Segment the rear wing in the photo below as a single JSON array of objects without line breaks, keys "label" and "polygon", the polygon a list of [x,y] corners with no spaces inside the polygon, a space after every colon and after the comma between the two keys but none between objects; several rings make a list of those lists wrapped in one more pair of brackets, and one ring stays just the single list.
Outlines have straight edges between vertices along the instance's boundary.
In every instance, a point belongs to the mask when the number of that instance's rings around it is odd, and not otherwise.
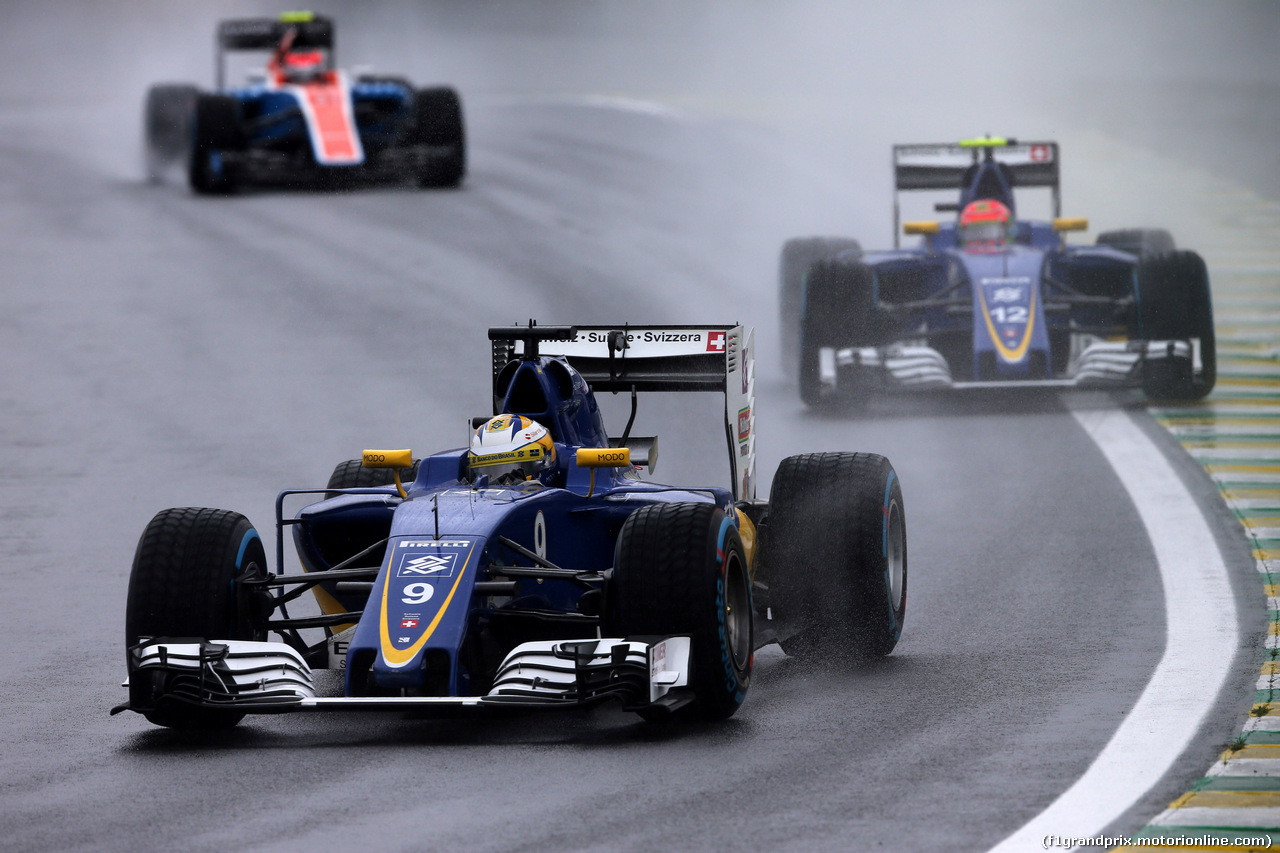
[{"label": "rear wing", "polygon": [[[735,499],[746,500],[755,498],[754,330],[740,325],[655,325],[651,326],[574,326],[567,340],[543,340],[538,343],[542,355],[562,355],[594,391],[622,392],[637,391],[692,391],[724,393],[725,403],[725,430]],[[504,329],[492,329],[494,395],[500,395],[504,389],[498,388],[499,373],[508,362],[524,353],[524,341],[500,337]],[[510,327],[514,337],[522,327]]]},{"label": "rear wing", "polygon": [[277,18],[257,18],[225,20],[218,24],[216,39],[217,86],[220,90],[224,84],[224,56],[225,52],[274,50],[290,29],[297,31],[292,45],[296,48],[310,48],[326,50],[332,53],[334,48],[334,25],[330,18],[306,12],[288,12]]},{"label": "rear wing", "polygon": [[1057,142],[1022,142],[1014,139],[982,138],[952,143],[893,145],[894,190],[894,239],[896,248],[900,224],[899,192],[929,190],[951,190],[962,191],[968,188],[980,162],[995,162],[1014,188],[1042,187],[1051,189],[1054,218],[1061,216],[1059,160],[1059,148]]}]

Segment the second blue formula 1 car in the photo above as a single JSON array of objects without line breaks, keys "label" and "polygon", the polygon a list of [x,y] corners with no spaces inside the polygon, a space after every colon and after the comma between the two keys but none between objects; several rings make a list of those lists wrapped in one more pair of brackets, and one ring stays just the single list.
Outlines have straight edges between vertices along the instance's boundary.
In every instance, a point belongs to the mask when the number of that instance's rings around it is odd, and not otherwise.
[{"label": "second blue formula 1 car", "polygon": [[[801,396],[811,406],[854,403],[877,391],[893,388],[1064,387],[1139,387],[1153,399],[1198,399],[1209,393],[1216,380],[1216,354],[1209,281],[1205,263],[1196,252],[1177,250],[1168,232],[1157,228],[1104,232],[1091,247],[1066,243],[1065,232],[1087,229],[1087,220],[1060,217],[1058,144],[982,138],[951,144],[894,146],[894,250],[866,252],[852,239],[814,238],[791,240],[784,246],[780,268],[780,303],[785,349],[798,376]],[[899,192],[916,190],[955,191],[959,199],[935,205],[937,211],[958,214],[952,221],[907,221],[902,232],[922,237],[917,247],[898,249]],[[1052,194],[1053,220],[1038,221],[1017,217],[1015,191],[1046,187]]]},{"label": "second blue formula 1 car", "polygon": [[[776,640],[790,653],[828,660],[889,654],[900,637],[906,606],[907,554],[902,488],[888,459],[874,454],[835,452],[788,457],[778,466],[768,502],[755,499],[754,340],[741,326],[536,327],[493,328],[493,414],[476,418],[470,445],[414,460],[409,451],[374,451],[337,466],[325,489],[283,491],[277,500],[275,570],[257,531],[241,514],[217,509],[175,508],[158,512],[141,536],[130,577],[126,621],[129,699],[123,706],[164,727],[218,728],[236,724],[247,713],[370,709],[456,713],[497,708],[566,708],[613,700],[649,719],[678,713],[723,719],[740,708],[752,679],[755,648]],[[631,436],[639,391],[708,391],[723,395],[725,418],[714,426],[727,441],[730,486],[674,487],[650,482],[639,473],[657,462],[657,438]],[[596,391],[631,393],[631,418],[619,437],[606,434]],[[290,603],[313,589],[321,614],[289,614]],[[291,531],[301,571],[286,569],[283,542]],[[285,501],[310,498],[294,515],[284,512]]]},{"label": "second blue formula 1 car", "polygon": [[[243,184],[331,185],[370,180],[405,180],[424,186],[457,186],[466,174],[466,153],[461,104],[456,91],[447,87],[417,89],[400,77],[351,76],[334,66],[335,31],[331,19],[298,11],[275,18],[223,20],[217,31],[217,90],[207,94],[188,84],[160,84],[148,89],[144,125],[148,175],[158,181],[171,165],[185,165],[191,187],[198,193],[226,193]],[[232,61],[240,59],[249,80],[241,85],[228,85]]]}]

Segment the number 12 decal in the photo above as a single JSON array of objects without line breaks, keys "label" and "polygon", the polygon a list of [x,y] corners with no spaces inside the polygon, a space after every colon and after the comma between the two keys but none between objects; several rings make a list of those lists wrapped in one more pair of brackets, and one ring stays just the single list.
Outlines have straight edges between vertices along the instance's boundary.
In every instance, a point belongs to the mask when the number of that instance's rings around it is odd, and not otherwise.
[{"label": "number 12 decal", "polygon": [[1028,322],[1029,318],[1029,312],[1027,307],[1023,306],[997,306],[989,309],[989,313],[992,319],[997,323],[1024,324]]}]

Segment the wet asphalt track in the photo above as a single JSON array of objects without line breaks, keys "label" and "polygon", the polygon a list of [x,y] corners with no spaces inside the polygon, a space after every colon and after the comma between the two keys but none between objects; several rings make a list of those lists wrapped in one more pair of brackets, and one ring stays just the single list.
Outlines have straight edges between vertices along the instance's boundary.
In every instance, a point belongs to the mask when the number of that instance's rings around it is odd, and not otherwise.
[{"label": "wet asphalt track", "polygon": [[[1164,644],[1156,563],[1121,484],[1059,399],[1016,396],[885,401],[857,419],[811,417],[774,367],[773,276],[780,241],[808,230],[883,228],[885,143],[862,175],[825,161],[840,145],[808,141],[728,110],[652,111],[627,102],[584,99],[589,82],[548,79],[545,92],[504,91],[473,69],[479,93],[467,98],[473,170],[460,192],[257,193],[212,200],[138,181],[132,129],[142,89],[106,106],[54,80],[52,102],[34,103],[11,86],[0,110],[0,406],[0,442],[7,450],[0,483],[0,580],[6,612],[0,658],[0,850],[442,849],[975,850],[993,845],[1047,805],[1085,769],[1139,693]],[[761,355],[757,402],[762,482],[785,454],[847,448],[888,454],[904,482],[911,563],[907,633],[892,657],[855,671],[804,671],[774,648],[761,652],[748,705],[722,726],[653,728],[616,711],[443,722],[370,715],[261,717],[228,734],[193,740],[105,710],[122,699],[124,596],[132,550],[147,519],[163,506],[195,504],[236,508],[267,529],[277,489],[322,483],[333,464],[372,444],[428,450],[463,443],[465,421],[488,405],[486,326],[534,317],[546,322],[745,322],[757,326]],[[636,430],[664,435],[658,478],[692,483],[721,477],[716,403],[691,411],[663,398],[643,406]],[[1247,701],[1243,687],[1173,775],[1127,819],[1130,830],[1163,806],[1214,754]],[[473,46],[488,44],[488,24],[437,14]],[[557,47],[591,35],[566,31],[522,36]],[[1072,405],[1129,405],[1128,398],[1079,397]],[[185,28],[160,14],[160,36]],[[120,85],[149,78],[131,64]],[[709,437],[682,443],[705,422]],[[37,13],[19,19],[41,33]],[[375,40],[366,26],[351,43]]]}]

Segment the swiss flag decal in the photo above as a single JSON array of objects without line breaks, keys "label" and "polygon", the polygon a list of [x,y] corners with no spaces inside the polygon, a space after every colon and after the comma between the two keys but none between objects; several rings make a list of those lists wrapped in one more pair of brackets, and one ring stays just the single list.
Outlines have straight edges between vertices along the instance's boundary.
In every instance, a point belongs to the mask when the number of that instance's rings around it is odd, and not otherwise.
[{"label": "swiss flag decal", "polygon": [[726,333],[722,331],[712,331],[708,333],[708,340],[706,350],[709,352],[724,352],[726,348]]}]

